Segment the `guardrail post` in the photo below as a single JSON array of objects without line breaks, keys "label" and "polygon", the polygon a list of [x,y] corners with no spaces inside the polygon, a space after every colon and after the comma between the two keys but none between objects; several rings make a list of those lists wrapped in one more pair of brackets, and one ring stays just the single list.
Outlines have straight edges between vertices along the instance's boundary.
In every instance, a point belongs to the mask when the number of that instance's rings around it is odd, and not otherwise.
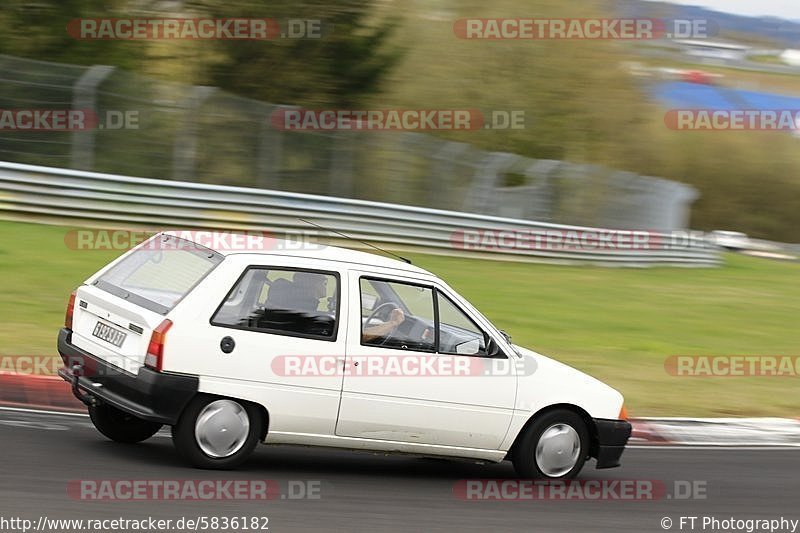
[{"label": "guardrail post", "polygon": [[198,122],[198,110],[203,103],[216,89],[215,87],[203,86],[193,86],[189,97],[185,100],[183,118],[180,125],[177,129],[173,152],[173,179],[185,181],[193,179],[196,165]]},{"label": "guardrail post", "polygon": [[495,189],[498,185],[500,176],[511,165],[518,156],[514,154],[502,152],[492,152],[487,154],[477,168],[463,208],[465,212],[489,214],[494,214],[495,206],[494,195]]},{"label": "guardrail post", "polygon": [[273,117],[280,117],[283,110],[294,108],[290,106],[274,106],[270,112],[264,118],[261,124],[259,134],[259,145],[256,165],[257,175],[257,184],[262,187],[270,189],[279,189],[283,157],[283,145],[285,133],[275,128],[272,123]]},{"label": "guardrail post", "polygon": [[532,200],[535,206],[533,215],[535,220],[539,220],[551,222],[555,219],[557,199],[556,181],[555,177],[561,166],[561,161],[555,160],[539,159],[534,161],[526,168],[525,175],[529,178],[534,178],[537,182],[539,194],[538,198]]},{"label": "guardrail post", "polygon": [[698,191],[692,187],[681,183],[669,181],[663,178],[649,177],[639,177],[637,183],[642,189],[639,195],[645,210],[641,214],[642,224],[645,220],[651,228],[662,231],[683,230],[689,227],[690,212],[689,205],[699,197]]},{"label": "guardrail post", "polygon": [[450,192],[451,186],[454,180],[454,166],[456,162],[471,145],[461,142],[447,141],[443,145],[433,156],[432,173],[429,182],[431,185],[430,195],[436,202],[436,207],[442,209],[449,209],[457,207],[453,201],[453,196]]},{"label": "guardrail post", "polygon": [[[78,78],[73,86],[72,109],[90,111],[97,114],[97,88],[104,79],[113,71],[115,67],[103,65],[95,65],[88,69]],[[72,132],[71,161],[72,169],[93,170],[94,162],[96,128]]]},{"label": "guardrail post", "polygon": [[352,131],[337,131],[332,133],[332,149],[330,171],[328,182],[328,195],[349,198],[353,197],[353,182],[354,184],[353,173],[354,167],[353,163],[354,151],[353,149],[355,140],[353,136],[359,134]]}]

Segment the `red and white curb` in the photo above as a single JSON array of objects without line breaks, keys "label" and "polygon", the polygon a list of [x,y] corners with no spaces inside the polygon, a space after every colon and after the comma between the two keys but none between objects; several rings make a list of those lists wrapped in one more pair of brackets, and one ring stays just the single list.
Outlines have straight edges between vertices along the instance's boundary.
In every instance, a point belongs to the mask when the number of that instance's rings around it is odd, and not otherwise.
[{"label": "red and white curb", "polygon": [[787,446],[800,447],[800,420],[781,418],[641,418],[633,421],[634,429],[630,444],[649,445],[720,446]]},{"label": "red and white curb", "polygon": [[73,396],[69,384],[59,377],[27,374],[0,373],[0,405],[8,407],[22,407],[47,410],[70,412],[86,412],[85,406]]},{"label": "red and white curb", "polygon": [[[800,447],[800,420],[781,418],[631,418],[633,431],[629,444],[635,446],[677,445],[682,446],[785,446]],[[69,385],[59,377],[8,373],[0,373],[0,406],[37,409],[70,413],[86,413],[86,407],[73,396]]]}]

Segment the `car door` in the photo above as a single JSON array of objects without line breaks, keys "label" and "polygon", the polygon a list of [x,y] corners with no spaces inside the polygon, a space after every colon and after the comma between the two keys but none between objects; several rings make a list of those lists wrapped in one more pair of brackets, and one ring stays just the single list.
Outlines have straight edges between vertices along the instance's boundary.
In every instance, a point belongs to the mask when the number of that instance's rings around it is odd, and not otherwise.
[{"label": "car door", "polygon": [[292,266],[251,265],[238,268],[237,277],[227,283],[227,294],[216,301],[209,328],[196,328],[191,337],[185,339],[186,346],[194,352],[192,370],[201,376],[201,391],[250,400],[264,405],[269,413],[269,433],[307,433],[333,435],[341,391],[345,344],[345,327],[340,318],[347,310],[346,287],[342,286],[340,273],[333,269]]},{"label": "car door", "polygon": [[[350,309],[348,324],[347,358],[336,434],[340,436],[379,439],[412,443],[485,449],[499,449],[510,424],[516,395],[516,378],[514,366],[503,353],[491,358],[486,353],[489,338],[443,288],[402,277],[351,271],[349,275]],[[405,319],[391,335],[374,336],[375,328],[390,322],[394,306],[400,307]],[[439,318],[459,324],[449,324]]]}]

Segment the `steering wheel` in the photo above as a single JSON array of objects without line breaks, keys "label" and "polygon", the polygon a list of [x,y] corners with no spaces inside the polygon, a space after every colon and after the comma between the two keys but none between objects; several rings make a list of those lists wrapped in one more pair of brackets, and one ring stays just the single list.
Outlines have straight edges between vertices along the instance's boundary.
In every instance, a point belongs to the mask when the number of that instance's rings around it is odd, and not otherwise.
[{"label": "steering wheel", "polygon": [[[372,311],[372,312],[367,318],[365,324],[369,324],[384,308],[391,308],[387,316],[387,320],[391,313],[395,309],[401,309],[398,305],[392,302],[387,302],[380,305]],[[382,340],[377,344],[382,347],[388,340],[397,330],[398,326],[394,326],[388,333],[384,335]]]}]

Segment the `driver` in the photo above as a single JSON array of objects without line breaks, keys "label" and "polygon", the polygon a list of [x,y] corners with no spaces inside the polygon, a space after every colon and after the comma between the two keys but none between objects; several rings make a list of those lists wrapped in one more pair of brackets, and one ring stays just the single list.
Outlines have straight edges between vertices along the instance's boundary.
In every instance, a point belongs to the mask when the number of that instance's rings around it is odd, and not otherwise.
[{"label": "driver", "polygon": [[386,322],[372,326],[366,327],[362,330],[362,342],[368,342],[387,335],[391,333],[395,328],[405,321],[405,316],[403,312],[400,308],[396,308],[391,311],[389,318]]}]

